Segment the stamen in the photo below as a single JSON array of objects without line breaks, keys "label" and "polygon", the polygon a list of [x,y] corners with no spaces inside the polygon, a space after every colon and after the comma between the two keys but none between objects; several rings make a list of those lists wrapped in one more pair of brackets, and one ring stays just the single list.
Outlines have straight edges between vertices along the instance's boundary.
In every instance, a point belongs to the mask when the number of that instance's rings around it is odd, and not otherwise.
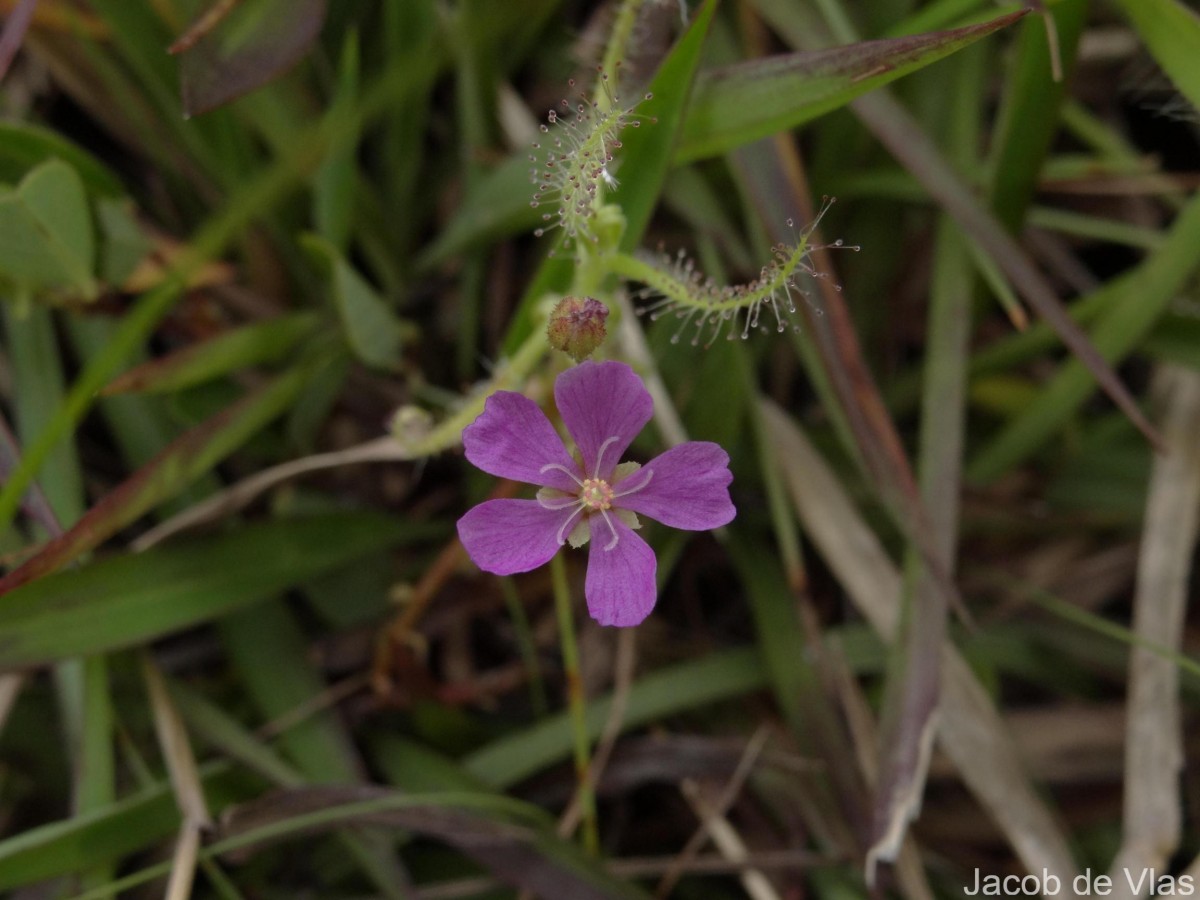
[{"label": "stamen", "polygon": [[543,466],[539,469],[539,474],[544,474],[550,470],[558,470],[565,474],[581,488],[583,487],[583,482],[578,476],[565,466],[555,463],[550,463]]},{"label": "stamen", "polygon": [[551,510],[562,510],[584,502],[583,500],[573,497],[544,497],[540,496],[536,498],[538,502],[544,509]]},{"label": "stamen", "polygon": [[[636,493],[644,489],[650,482],[654,474],[654,470],[650,469],[642,469],[638,471],[646,472],[646,477],[642,480],[640,484],[628,489],[615,492],[613,498],[615,499]],[[622,487],[628,482],[627,481],[619,482]]]},{"label": "stamen", "polygon": [[619,543],[619,535],[609,515],[608,511],[601,509],[600,513],[612,533],[612,539],[604,548],[605,551],[610,551]]},{"label": "stamen", "polygon": [[611,436],[604,441],[598,450],[593,475],[593,479],[600,479],[601,465],[604,453],[611,444],[620,440],[619,436]]},{"label": "stamen", "polygon": [[580,502],[576,510],[563,522],[558,531],[556,537],[557,542],[560,546],[565,543],[576,519],[582,512],[584,508],[584,504]]}]

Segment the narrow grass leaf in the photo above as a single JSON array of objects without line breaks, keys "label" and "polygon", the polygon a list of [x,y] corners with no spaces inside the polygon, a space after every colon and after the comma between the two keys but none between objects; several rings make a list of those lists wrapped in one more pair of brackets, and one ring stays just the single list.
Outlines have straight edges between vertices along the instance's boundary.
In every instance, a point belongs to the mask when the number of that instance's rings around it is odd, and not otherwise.
[{"label": "narrow grass leaf", "polygon": [[1178,0],[1116,0],[1117,4],[1133,24],[1139,35],[1153,53],[1155,59],[1191,104],[1193,116],[1200,110],[1200,13]]},{"label": "narrow grass leaf", "polygon": [[[105,807],[28,830],[0,842],[0,890],[7,890],[24,885],[70,875],[148,848],[177,831],[180,817],[169,785],[164,782]],[[207,793],[246,798],[244,775],[236,775],[228,765],[202,766],[201,775]]]},{"label": "narrow grass leaf", "polygon": [[276,363],[287,357],[299,341],[313,333],[318,326],[318,317],[312,313],[296,313],[238,328],[142,364],[115,378],[103,391],[106,396],[128,392],[167,393],[192,387],[251,366]]},{"label": "narrow grass leaf", "polygon": [[154,549],[141,554],[118,556],[43,578],[8,593],[0,602],[0,669],[10,669],[135,645],[219,617],[400,541],[409,533],[402,523],[376,514],[357,513],[278,521],[242,527],[221,535]]},{"label": "narrow grass leaf", "polygon": [[293,369],[183,435],[94,506],[65,533],[49,542],[34,556],[0,580],[0,595],[60,568],[101,543],[160,503],[174,496],[215,466],[273,419],[284,412],[306,381],[305,370]]},{"label": "narrow grass leaf", "polygon": [[[974,286],[967,245],[950,216],[943,215],[938,223],[930,304],[926,320],[926,349],[918,467],[920,497],[927,514],[928,546],[912,541],[908,549],[903,638],[892,647],[881,725],[879,777],[866,870],[871,883],[877,861],[895,862],[899,857],[910,822],[919,814],[934,739],[941,681],[940,658],[946,631],[947,608],[937,578],[953,578],[958,535],[963,447],[965,442],[966,373]],[[973,164],[984,98],[972,87],[983,83],[987,56],[975,47],[946,64],[948,78],[934,87],[931,97],[946,114],[937,127],[946,133],[948,153],[960,164]],[[926,563],[925,554],[931,554],[944,577]]]},{"label": "narrow grass leaf", "polygon": [[460,206],[446,225],[416,259],[421,270],[430,270],[470,248],[506,235],[532,231],[542,224],[542,209],[531,207],[530,161],[526,152],[511,157],[492,170],[482,174],[468,190]]},{"label": "narrow grass leaf", "polygon": [[[1195,272],[1198,262],[1194,249],[1200,245],[1200,198],[1200,194],[1191,200],[1173,223],[1162,246],[1134,273],[1102,290],[1106,302],[1090,334],[1089,342],[1104,359],[1114,363],[1128,355],[1149,332],[1187,279]],[[979,484],[992,481],[1040,448],[1079,407],[1094,390],[1095,370],[1081,361],[1073,360],[1066,363],[1028,406],[975,454],[967,469],[967,479]]]},{"label": "narrow grass leaf", "polygon": [[[320,702],[328,687],[310,660],[307,642],[290,608],[280,599],[238,610],[219,623],[222,638],[249,695],[265,718],[273,722],[296,715],[298,709],[309,712],[285,730],[281,738],[282,747],[309,781],[319,783],[356,783],[365,779],[365,772],[353,741],[337,714]],[[392,854],[385,835],[372,832],[342,832],[337,835],[346,852],[356,860],[384,897],[402,900],[409,879]],[[262,664],[264,658],[271,661],[270,667]]]},{"label": "narrow grass leaf", "polygon": [[554,835],[541,811],[507,798],[472,793],[412,795],[365,785],[297,789],[272,795],[233,810],[224,824],[225,837],[212,848],[216,852],[229,845],[244,847],[294,834],[353,824],[373,825],[415,832],[442,840],[479,862],[508,883],[543,897],[569,897],[573,900],[637,900],[648,896],[631,884],[608,875],[596,862],[585,857],[581,850]]},{"label": "narrow grass leaf", "polygon": [[[769,675],[758,651],[754,647],[711,653],[702,658],[641,676],[632,687],[622,724],[627,729],[647,724],[659,718],[760,689],[768,683]],[[565,712],[510,736],[501,738],[475,751],[462,761],[468,773],[495,787],[506,788],[569,756],[573,745],[569,716]],[[590,740],[597,739],[609,715],[612,697],[605,697],[588,703],[587,726]]]},{"label": "narrow grass leaf", "polygon": [[[1163,434],[1169,451],[1155,460],[1148,494],[1139,557],[1132,628],[1138,640],[1176,654],[1180,652],[1200,519],[1200,390],[1200,372],[1163,367],[1158,383],[1167,400]],[[1115,884],[1123,873],[1166,868],[1181,839],[1183,814],[1178,787],[1184,764],[1184,743],[1179,696],[1179,669],[1175,662],[1141,645],[1135,645],[1130,654],[1125,753],[1126,794],[1122,826],[1122,845],[1110,869]]]},{"label": "narrow grass leaf", "polygon": [[77,172],[88,191],[101,196],[118,197],[124,193],[121,183],[108,168],[88,152],[57,133],[34,124],[6,121],[0,123],[0,181],[15,183],[37,166],[51,159],[61,160]]},{"label": "narrow grass leaf", "polygon": [[[941,706],[937,735],[942,748],[954,762],[966,784],[1001,828],[1029,872],[1046,870],[1068,883],[1077,870],[1064,835],[1028,777],[1004,721],[969,666],[952,646],[943,644],[941,666]],[[760,406],[777,451],[784,478],[801,523],[859,610],[884,640],[893,641],[898,629],[902,583],[900,573],[831,470],[797,425],[776,404],[763,400]]]},{"label": "narrow grass leaf", "polygon": [[[335,145],[316,172],[312,183],[314,218],[318,232],[340,251],[345,250],[352,231],[357,167],[357,145],[351,142],[340,142]],[[342,46],[337,89],[332,101],[332,109],[343,113],[352,109],[359,90],[360,70],[360,57],[357,30],[348,32]]]},{"label": "narrow grass leaf", "polygon": [[[1022,22],[1015,56],[1011,64],[990,161],[989,200],[996,218],[1010,231],[1017,230],[1033,197],[1041,168],[1059,127],[1059,114],[1069,79],[1073,71],[1078,43],[1090,4],[1085,0],[1068,0],[1048,8],[1044,14],[1053,20],[1054,30],[1048,34],[1045,16],[1033,16]],[[1061,64],[1060,80],[1054,81],[1050,43],[1056,41],[1056,52]]]},{"label": "narrow grass leaf", "polygon": [[249,768],[280,787],[297,787],[305,782],[304,776],[289,763],[282,759],[278,752],[244,726],[227,711],[197,691],[179,681],[168,681],[167,686],[171,698],[183,719],[199,739],[225,756]]},{"label": "narrow grass leaf", "polygon": [[150,655],[144,651],[141,656],[143,678],[148,695],[160,752],[166,764],[177,805],[187,825],[209,828],[213,823],[206,802],[188,732],[168,691],[162,673]]},{"label": "narrow grass leaf", "polygon": [[677,164],[716,155],[754,140],[795,127],[842,106],[861,95],[919,69],[1017,21],[1024,11],[995,18],[989,22],[948,31],[875,41],[865,41],[842,47],[805,51],[742,63],[705,73],[698,79],[693,99],[688,108],[675,157]]},{"label": "narrow grass leaf", "polygon": [[[22,509],[49,534],[61,533],[61,525],[44,492],[38,484],[34,483],[29,488],[26,495],[22,500]],[[6,480],[11,472],[17,467],[20,457],[20,445],[4,417],[0,412],[0,481]]]}]

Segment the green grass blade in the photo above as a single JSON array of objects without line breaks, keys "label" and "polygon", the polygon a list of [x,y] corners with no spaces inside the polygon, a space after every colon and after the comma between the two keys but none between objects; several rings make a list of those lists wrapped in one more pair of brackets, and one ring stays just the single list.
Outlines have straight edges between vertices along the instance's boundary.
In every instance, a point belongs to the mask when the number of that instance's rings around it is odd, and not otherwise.
[{"label": "green grass blade", "polygon": [[[1074,68],[1076,50],[1089,6],[1088,0],[1068,0],[1052,7],[1046,13],[1054,22],[1054,34],[1048,35],[1045,19],[1039,15],[1026,19],[1020,27],[1016,56],[1011,68],[990,163],[989,199],[995,216],[1010,232],[1017,229],[1034,194],[1040,170],[1058,129],[1059,115],[1069,78]],[[1054,82],[1049,44],[1050,39],[1056,40],[1061,66],[1061,80]]]},{"label": "green grass blade", "polygon": [[0,595],[31,580],[55,571],[101,543],[152,508],[177,494],[216,465],[288,408],[307,379],[306,370],[297,368],[267,384],[183,435],[94,506],[67,532],[47,543],[37,554],[0,580]]},{"label": "green grass blade", "polygon": [[[713,653],[703,658],[641,677],[632,689],[623,721],[625,728],[633,728],[674,713],[730,698],[761,688],[767,683],[768,674],[757,651],[747,648]],[[572,734],[568,715],[564,713],[546,720],[510,737],[502,738],[470,754],[464,761],[465,768],[472,775],[496,787],[507,787],[570,755],[572,746]],[[588,734],[593,741],[597,738],[609,714],[611,698],[589,702],[587,714]]]},{"label": "green grass blade", "polygon": [[1193,113],[1200,109],[1200,13],[1177,0],[1116,0],[1117,4],[1131,21],[1159,64],[1191,104]]},{"label": "green grass blade", "polygon": [[[279,600],[239,610],[220,622],[220,632],[244,686],[264,716],[274,721],[318,700],[327,687],[311,665],[305,638],[288,607]],[[284,732],[280,740],[286,752],[309,781],[320,783],[358,783],[366,777],[352,740],[333,710],[320,708]],[[402,900],[407,876],[392,857],[385,835],[372,832],[338,834],[342,843],[385,896]],[[263,666],[263,659],[270,660],[270,666]]]},{"label": "green grass blade", "polygon": [[698,80],[694,97],[688,109],[675,159],[677,164],[716,155],[751,141],[795,127],[842,106],[861,95],[919,69],[1015,22],[1025,13],[1013,13],[986,23],[949,31],[856,44],[819,51],[808,51],[742,63],[705,74]]},{"label": "green grass blade", "polygon": [[[78,816],[30,829],[0,842],[0,891],[73,874],[146,848],[172,835],[179,828],[179,815],[170,785],[165,781],[111,805]],[[201,773],[207,793],[227,795],[239,781],[227,765],[202,767]]]},{"label": "green grass blade", "polygon": [[26,666],[133,645],[219,617],[404,539],[410,532],[405,525],[382,515],[360,513],[323,516],[246,526],[215,537],[158,548],[136,555],[123,555],[43,578],[6,594],[0,602],[0,670]]},{"label": "green grass blade", "polygon": [[110,395],[127,392],[168,393],[192,387],[255,365],[276,363],[284,359],[300,340],[312,334],[319,323],[314,313],[295,313],[234,329],[228,332],[142,364],[120,375],[105,388],[104,393]]},{"label": "green grass blade", "polygon": [[[1175,220],[1164,243],[1139,270],[1138,276],[1121,280],[1125,287],[1101,315],[1091,333],[1091,340],[1108,361],[1117,362],[1130,353],[1150,330],[1184,283],[1196,270],[1198,262],[1195,249],[1200,243],[1200,197],[1194,197]],[[1095,378],[1081,362],[1073,360],[1064,365],[1052,381],[1039,392],[1034,402],[975,454],[967,469],[967,479],[981,484],[993,480],[1037,450],[1062,426],[1094,390]]]}]

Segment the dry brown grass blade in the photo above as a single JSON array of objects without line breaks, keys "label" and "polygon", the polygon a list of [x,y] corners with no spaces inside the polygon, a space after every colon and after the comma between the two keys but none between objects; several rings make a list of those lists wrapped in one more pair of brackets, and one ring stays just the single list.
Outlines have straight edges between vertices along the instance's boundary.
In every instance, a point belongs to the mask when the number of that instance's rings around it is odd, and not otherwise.
[{"label": "dry brown grass blade", "polygon": [[1160,371],[1159,386],[1166,398],[1166,411],[1162,428],[1167,454],[1155,458],[1146,504],[1134,604],[1133,629],[1140,643],[1131,649],[1126,725],[1123,839],[1110,871],[1116,897],[1136,897],[1124,872],[1137,874],[1152,869],[1164,870],[1181,837],[1181,813],[1178,777],[1183,765],[1183,743],[1179,699],[1179,673],[1175,662],[1148,647],[1179,652],[1187,603],[1187,588],[1200,516],[1200,373],[1170,366]]},{"label": "dry brown grass blade", "polygon": [[177,805],[185,821],[202,828],[210,828],[212,824],[199,774],[186,729],[170,695],[160,671],[148,652],[142,655],[142,670],[153,716],[156,734],[169,774]]},{"label": "dry brown grass blade", "polygon": [[698,784],[694,779],[686,778],[681,782],[681,789],[701,821],[701,825],[681,850],[672,866],[664,872],[655,891],[655,897],[665,898],[670,895],[689,862],[695,858],[704,845],[707,836],[717,840],[712,828],[713,820],[726,814],[738,797],[758,760],[770,735],[769,729],[761,725],[747,744],[732,776],[713,804],[706,801]]},{"label": "dry brown grass blade", "polygon": [[[866,870],[870,883],[877,860],[890,860],[898,853],[907,824],[917,812],[937,723],[939,648],[949,607],[967,617],[948,565],[901,440],[864,357],[847,305],[832,278],[834,271],[831,253],[814,231],[813,267],[825,276],[815,280],[821,294],[820,315],[806,303],[800,307],[834,397],[830,400],[851,431],[858,456],[863,460],[878,493],[925,563],[920,588],[910,599],[903,649],[896,652],[882,731],[884,748]],[[805,171],[790,137],[740,148],[732,155],[774,238],[786,241],[780,226],[801,209],[803,220],[814,221]]]},{"label": "dry brown grass blade", "polygon": [[[1070,351],[1079,358],[1105,392],[1156,449],[1161,449],[1160,438],[1110,364],[1104,359],[1085,332],[1071,319],[1052,287],[1013,238],[975,196],[931,138],[887,89],[880,89],[855,99],[849,106],[899,163],[912,173],[933,200],[958,223],[962,230],[989,254],[1024,299],[1051,326]],[[832,41],[822,27],[798,28],[799,18],[784,13],[785,3],[757,1],[764,18],[796,49],[819,49]]]},{"label": "dry brown grass blade", "polygon": [[319,471],[366,463],[406,461],[413,457],[393,438],[389,436],[374,439],[346,449],[316,454],[292,460],[260,471],[216,493],[149,529],[131,543],[133,552],[141,552],[185,530],[209,524],[239,511],[271,488],[290,480]]},{"label": "dry brown grass blade", "polygon": [[24,39],[25,34],[34,15],[39,0],[20,0],[11,14],[8,15],[0,32],[0,79],[3,79]]},{"label": "dry brown grass blade", "polygon": [[[859,767],[869,787],[874,791],[879,781],[879,756],[873,751],[878,745],[878,732],[873,712],[859,682],[855,678],[838,644],[834,644],[826,655],[826,665],[850,731]],[[919,848],[911,833],[906,833],[894,861],[895,876],[898,889],[909,900],[934,900],[934,894],[926,876]]]},{"label": "dry brown grass blade", "polygon": [[173,856],[165,900],[186,900],[190,897],[197,864],[202,830],[211,828],[212,824],[196,763],[185,727],[158,668],[147,651],[142,656],[142,669],[161,752],[165,760],[176,802],[183,817]]},{"label": "dry brown grass blade", "polygon": [[[1043,868],[1069,884],[1077,870],[1065,837],[1051,813],[1030,783],[1002,718],[960,654],[947,643],[942,653],[941,702],[938,736],[942,749],[955,763],[963,779],[1002,830],[1028,871],[1040,873]],[[777,405],[765,399],[759,404],[778,456],[780,470],[802,524],[850,597],[874,629],[890,642],[898,624],[901,575],[826,463],[791,419]]]},{"label": "dry brown grass blade", "polygon": [[191,895],[199,854],[201,830],[195,822],[185,821],[180,832],[173,855],[171,873],[163,900],[187,900]]},{"label": "dry brown grass blade", "polygon": [[0,676],[0,734],[2,734],[10,712],[25,683],[25,676],[21,673],[11,673]]}]

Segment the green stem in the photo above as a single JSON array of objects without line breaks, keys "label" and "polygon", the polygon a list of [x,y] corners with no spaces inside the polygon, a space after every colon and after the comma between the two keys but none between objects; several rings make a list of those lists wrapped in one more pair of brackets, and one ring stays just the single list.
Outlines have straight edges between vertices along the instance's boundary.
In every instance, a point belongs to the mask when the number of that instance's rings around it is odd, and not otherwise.
[{"label": "green stem", "polygon": [[642,0],[624,0],[619,9],[610,36],[601,65],[601,72],[611,78],[612,86],[608,91],[598,83],[595,95],[595,101],[602,110],[607,111],[612,104],[612,93],[617,91],[617,69],[627,50],[642,2]]},{"label": "green stem", "polygon": [[570,590],[567,580],[566,565],[561,553],[551,558],[551,572],[567,688],[568,702],[573,738],[573,750],[578,786],[584,846],[593,856],[599,853],[599,842],[595,799],[590,777],[590,745],[586,717],[586,704],[581,677]]}]

